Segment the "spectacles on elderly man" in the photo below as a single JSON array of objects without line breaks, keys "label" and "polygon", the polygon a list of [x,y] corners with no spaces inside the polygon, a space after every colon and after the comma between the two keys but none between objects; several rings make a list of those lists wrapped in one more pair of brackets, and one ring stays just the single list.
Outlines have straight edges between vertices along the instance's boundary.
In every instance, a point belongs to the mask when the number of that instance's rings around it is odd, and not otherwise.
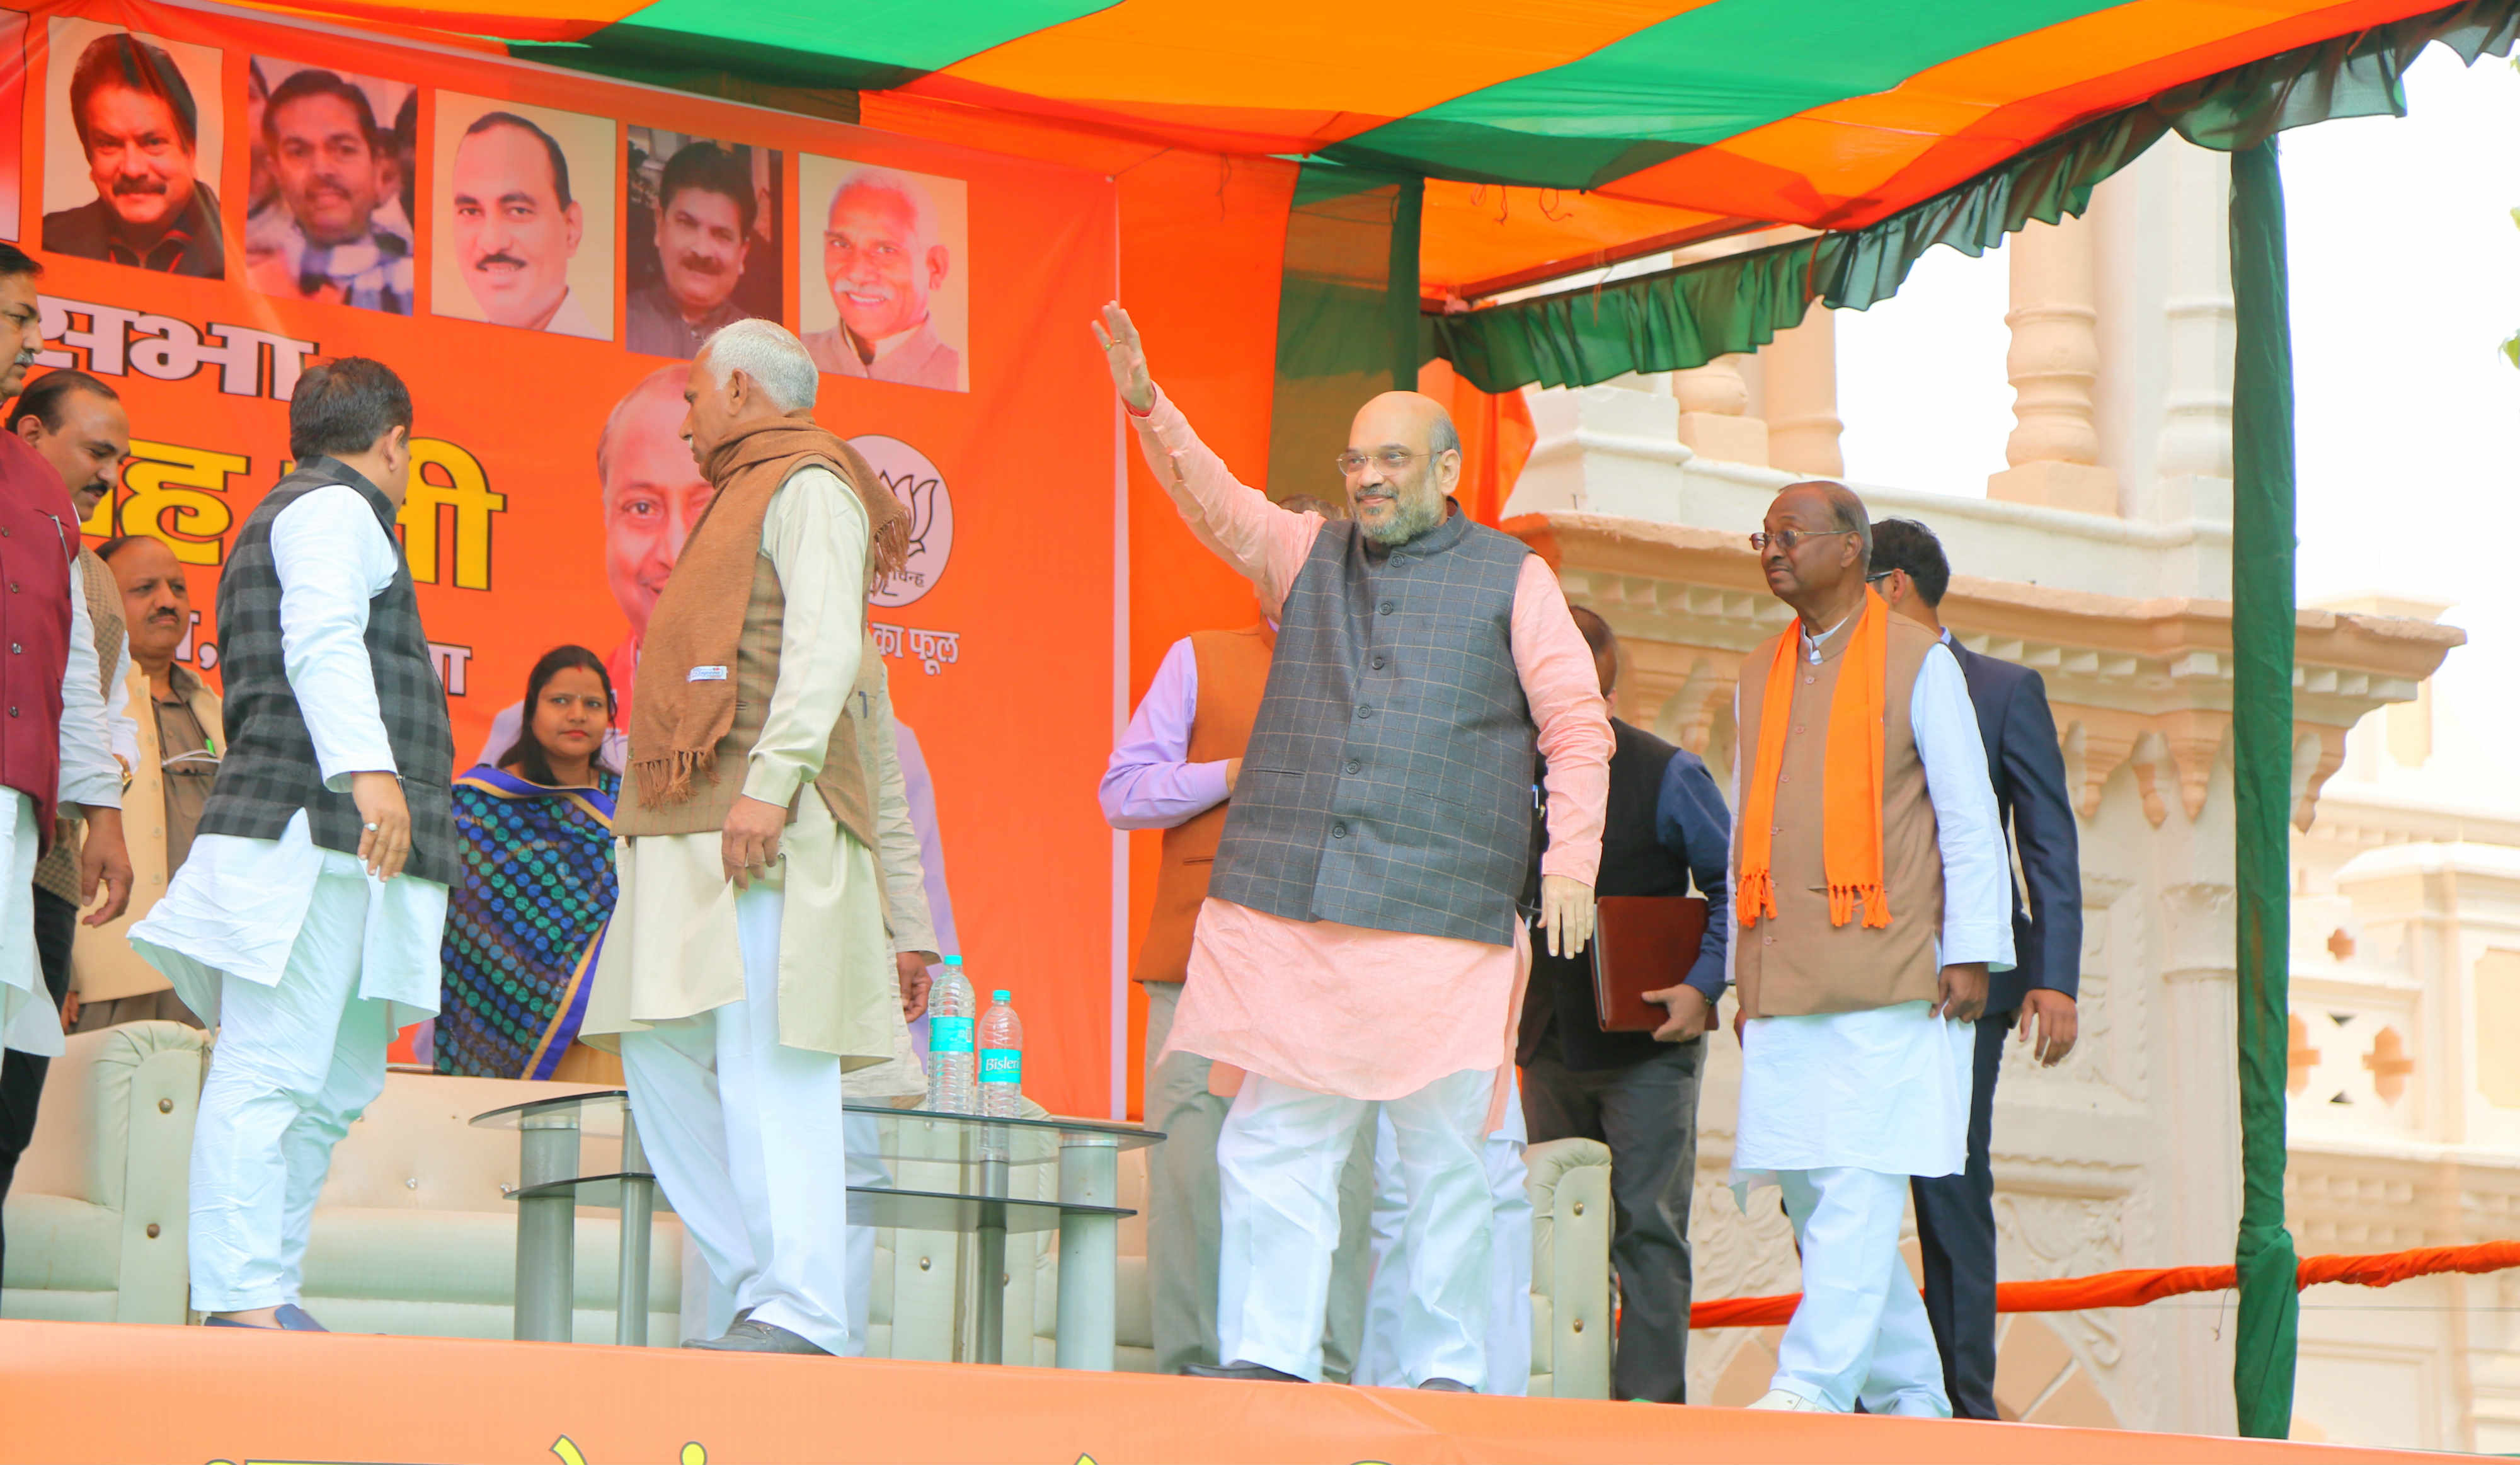
[{"label": "spectacles on elderly man", "polygon": [[1372,453],[1349,450],[1338,455],[1336,462],[1342,476],[1352,478],[1362,473],[1370,463],[1377,463],[1388,472],[1398,473],[1406,470],[1411,463],[1421,457],[1431,458],[1439,455],[1431,453],[1422,454],[1402,448],[1384,448]]},{"label": "spectacles on elderly man", "polygon": [[1772,539],[1783,553],[1792,554],[1804,539],[1822,536],[1857,533],[1852,527],[1826,530],[1805,530],[1786,528],[1773,534],[1763,531],[1753,531],[1746,537],[1754,551],[1765,552]]}]

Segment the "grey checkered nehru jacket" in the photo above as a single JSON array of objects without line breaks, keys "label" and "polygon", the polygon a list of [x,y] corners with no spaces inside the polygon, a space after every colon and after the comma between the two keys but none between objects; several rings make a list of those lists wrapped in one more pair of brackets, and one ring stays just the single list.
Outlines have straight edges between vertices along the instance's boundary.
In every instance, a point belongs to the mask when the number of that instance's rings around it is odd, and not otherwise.
[{"label": "grey checkered nehru jacket", "polygon": [[[392,540],[395,510],[383,494],[355,471],[326,457],[303,462],[262,500],[239,533],[222,570],[217,594],[225,722],[230,741],[202,814],[198,832],[276,841],[299,808],[307,811],[313,843],[324,848],[355,854],[364,823],[350,795],[325,788],[307,728],[285,672],[281,629],[281,589],[270,545],[272,524],[287,506],[319,487],[347,483],[367,501],[382,533]],[[444,692],[423,631],[412,579],[396,540],[396,576],[370,604],[365,639],[382,719],[412,820],[412,848],[405,871],[426,880],[452,886],[461,873],[450,797],[454,753]]]},{"label": "grey checkered nehru jacket", "polygon": [[1510,617],[1527,545],[1455,512],[1439,526],[1374,560],[1352,521],[1325,525],[1287,597],[1264,696],[1234,792],[1209,889],[1214,896],[1284,918],[1509,944],[1531,851],[1536,733],[1510,649]]}]

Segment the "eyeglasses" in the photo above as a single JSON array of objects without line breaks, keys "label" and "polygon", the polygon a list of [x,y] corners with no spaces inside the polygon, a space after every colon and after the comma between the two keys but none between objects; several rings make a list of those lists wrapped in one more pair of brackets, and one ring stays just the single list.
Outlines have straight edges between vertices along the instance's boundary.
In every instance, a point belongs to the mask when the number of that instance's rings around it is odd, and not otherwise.
[{"label": "eyeglasses", "polygon": [[1803,530],[1789,528],[1777,531],[1774,536],[1764,531],[1755,531],[1746,536],[1753,550],[1764,553],[1772,539],[1783,553],[1791,555],[1803,540],[1814,537],[1856,533],[1856,529],[1846,528],[1823,530]]},{"label": "eyeglasses", "polygon": [[1363,472],[1369,463],[1377,463],[1388,472],[1398,473],[1407,469],[1409,465],[1419,458],[1433,456],[1398,448],[1385,448],[1370,454],[1349,450],[1337,455],[1336,464],[1342,476],[1352,478]]},{"label": "eyeglasses", "polygon": [[1868,574],[1865,581],[1868,585],[1880,583],[1900,572],[1895,570],[1882,571]]}]

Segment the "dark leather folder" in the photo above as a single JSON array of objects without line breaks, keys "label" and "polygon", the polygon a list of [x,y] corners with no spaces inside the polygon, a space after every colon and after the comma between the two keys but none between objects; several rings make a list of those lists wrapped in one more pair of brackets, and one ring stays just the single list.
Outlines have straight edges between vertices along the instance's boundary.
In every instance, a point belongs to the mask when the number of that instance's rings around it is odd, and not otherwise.
[{"label": "dark leather folder", "polygon": [[1652,1031],[1668,1021],[1669,1013],[1660,1003],[1646,1001],[1642,994],[1681,984],[1697,959],[1709,915],[1708,901],[1698,896],[1605,896],[1598,900],[1596,933],[1592,944],[1595,1000],[1602,1031]]}]

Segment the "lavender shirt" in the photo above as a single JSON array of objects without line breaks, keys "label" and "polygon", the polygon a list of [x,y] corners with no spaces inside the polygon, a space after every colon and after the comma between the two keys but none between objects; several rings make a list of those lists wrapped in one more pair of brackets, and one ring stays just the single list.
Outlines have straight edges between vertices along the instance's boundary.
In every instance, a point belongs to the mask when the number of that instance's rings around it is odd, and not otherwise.
[{"label": "lavender shirt", "polygon": [[1122,830],[1173,828],[1227,800],[1226,760],[1192,763],[1186,760],[1197,696],[1196,659],[1191,640],[1185,637],[1171,646],[1111,756],[1100,789],[1101,803],[1108,824]]}]

